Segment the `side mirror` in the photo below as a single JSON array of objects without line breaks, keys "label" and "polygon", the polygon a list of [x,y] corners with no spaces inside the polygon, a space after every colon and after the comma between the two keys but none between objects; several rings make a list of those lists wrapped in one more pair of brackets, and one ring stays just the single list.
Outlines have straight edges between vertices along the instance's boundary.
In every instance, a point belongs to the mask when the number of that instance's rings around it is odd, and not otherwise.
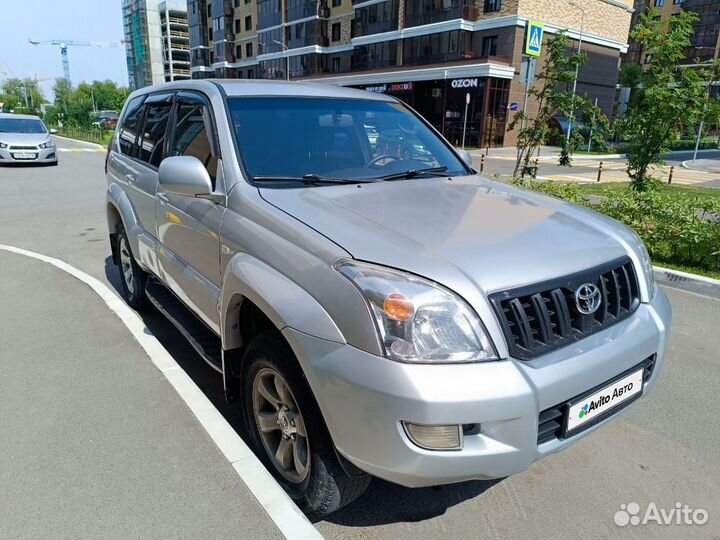
[{"label": "side mirror", "polygon": [[159,169],[159,183],[166,192],[174,194],[192,197],[208,195],[212,193],[213,189],[210,177],[205,167],[201,161],[194,157],[190,156],[175,156],[166,158],[161,163]]},{"label": "side mirror", "polygon": [[472,155],[471,157],[470,153],[465,150],[461,148],[455,148],[456,151],[464,162],[469,166],[472,168],[473,164]]},{"label": "side mirror", "polygon": [[51,128],[49,131],[50,134],[54,134],[53,135],[58,133],[58,130],[54,128]]}]

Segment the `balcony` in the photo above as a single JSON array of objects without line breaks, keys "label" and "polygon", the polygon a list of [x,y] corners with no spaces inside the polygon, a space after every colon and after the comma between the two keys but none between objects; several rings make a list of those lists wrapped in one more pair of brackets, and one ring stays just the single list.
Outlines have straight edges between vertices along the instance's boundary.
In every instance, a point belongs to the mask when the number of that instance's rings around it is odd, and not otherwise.
[{"label": "balcony", "polygon": [[479,19],[480,13],[479,9],[474,6],[466,6],[458,5],[443,9],[435,9],[410,15],[406,15],[405,27],[412,27],[421,26],[454,19],[463,19],[471,21],[475,21]]},{"label": "balcony", "polygon": [[317,45],[321,47],[329,47],[329,40],[327,36],[308,35],[300,38],[293,38],[288,40],[288,49],[294,49],[304,47],[313,46]]},{"label": "balcony", "polygon": [[318,15],[318,0],[307,0],[303,2],[292,6],[288,6],[287,11],[287,21],[290,22],[316,16]]}]

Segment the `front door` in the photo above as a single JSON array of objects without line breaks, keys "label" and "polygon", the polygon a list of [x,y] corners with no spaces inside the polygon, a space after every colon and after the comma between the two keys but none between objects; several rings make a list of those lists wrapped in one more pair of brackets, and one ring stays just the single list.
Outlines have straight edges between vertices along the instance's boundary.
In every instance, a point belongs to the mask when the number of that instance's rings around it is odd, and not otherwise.
[{"label": "front door", "polygon": [[[161,276],[175,294],[197,313],[212,330],[219,331],[218,303],[220,291],[220,252],[219,229],[225,207],[206,199],[170,194],[159,187],[156,196],[156,216],[159,245],[158,257]],[[167,149],[167,156],[192,156],[200,160],[206,167],[216,191],[223,192],[224,186],[215,185],[221,177],[221,168],[210,104],[204,97],[198,94],[188,92],[177,94]]]}]

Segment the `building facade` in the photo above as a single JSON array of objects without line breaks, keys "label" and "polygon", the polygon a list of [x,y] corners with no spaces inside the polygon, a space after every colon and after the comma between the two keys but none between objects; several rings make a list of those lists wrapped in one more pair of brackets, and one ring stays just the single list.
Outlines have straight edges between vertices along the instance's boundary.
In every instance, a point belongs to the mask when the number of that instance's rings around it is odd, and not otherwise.
[{"label": "building facade", "polygon": [[[634,4],[635,10],[632,21],[633,26],[638,22],[641,14],[653,8],[658,10],[660,19],[664,21],[684,10],[694,12],[699,16],[699,20],[695,25],[695,33],[692,39],[692,44],[685,53],[685,63],[690,64],[717,59],[720,51],[720,2],[716,0],[636,0]],[[643,65],[649,63],[652,58],[652,51],[644,51],[638,43],[631,42],[625,63]]]},{"label": "building facade", "polygon": [[[191,40],[193,77],[289,79],[324,82],[391,94],[410,104],[453,143],[461,139],[465,102],[469,97],[467,129],[468,146],[513,146],[516,135],[506,129],[513,113],[523,106],[525,87],[520,79],[527,22],[532,19],[544,23],[546,36],[566,28],[575,49],[582,35],[582,47],[590,57],[579,73],[578,93],[590,96],[610,115],[614,103],[620,54],[626,52],[633,0],[193,0],[188,0]],[[533,115],[534,103],[529,103],[528,114]],[[537,68],[542,69],[542,57]]]},{"label": "building facade", "polygon": [[162,44],[163,74],[165,81],[171,81],[187,79],[191,78],[190,44],[187,8],[185,2],[177,1],[162,1],[159,6]]},{"label": "building facade", "polygon": [[[170,80],[190,77],[190,48],[186,6],[182,0],[162,2],[158,0],[122,0],[122,10],[129,83],[131,90]],[[170,75],[177,72],[177,76]]]}]

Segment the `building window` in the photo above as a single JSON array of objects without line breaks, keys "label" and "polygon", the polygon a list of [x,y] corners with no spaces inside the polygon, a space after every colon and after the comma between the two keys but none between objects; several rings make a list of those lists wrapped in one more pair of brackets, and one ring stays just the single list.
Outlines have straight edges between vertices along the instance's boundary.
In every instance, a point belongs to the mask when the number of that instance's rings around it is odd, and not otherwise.
[{"label": "building window", "polygon": [[498,36],[489,36],[483,37],[482,44],[482,57],[488,57],[497,55],[497,46]]},{"label": "building window", "polygon": [[212,51],[209,51],[210,64],[212,65],[214,62],[214,51],[210,50]]},{"label": "building window", "polygon": [[336,57],[332,59],[332,72],[335,73],[339,73],[341,70],[341,59],[338,57]]},{"label": "building window", "polygon": [[331,29],[332,27],[332,41],[340,41],[341,37],[341,24],[339,23],[333,23]]},{"label": "building window", "polygon": [[235,31],[236,34],[241,32],[241,21],[238,19],[236,19],[234,23],[234,27]]},{"label": "building window", "polygon": [[237,45],[236,48],[236,52],[235,57],[236,55],[236,60],[240,60],[242,57],[242,45]]},{"label": "building window", "polygon": [[240,0],[234,0],[234,6],[235,8],[239,7],[240,3]]},{"label": "building window", "polygon": [[485,0],[484,5],[484,12],[486,13],[500,11],[501,9],[502,0]]},{"label": "building window", "polygon": [[663,7],[665,2],[663,1],[665,0],[655,0],[654,4],[656,8],[657,7]]},{"label": "building window", "polygon": [[210,18],[212,17],[212,8],[211,4],[208,4],[207,7],[207,17]]},{"label": "building window", "polygon": [[255,78],[255,74],[253,70],[248,70],[247,74],[247,78],[249,79],[253,79]]},{"label": "building window", "polygon": [[676,5],[680,5],[684,3],[684,0],[673,0],[673,4]]},{"label": "building window", "polygon": [[246,56],[247,58],[251,58],[253,55],[253,46],[252,42],[246,44]]},{"label": "building window", "polygon": [[214,29],[210,28],[208,30],[208,35],[209,41],[213,41],[213,30]]},{"label": "building window", "polygon": [[333,7],[337,7],[341,5],[342,1],[343,0],[332,0],[332,5]]},{"label": "building window", "polygon": [[252,16],[246,16],[245,19],[245,30],[248,31],[252,30]]},{"label": "building window", "polygon": [[[246,4],[250,4],[252,0],[244,0],[245,5]],[[249,76],[251,72],[249,70],[248,74],[248,78],[252,78]]]}]

